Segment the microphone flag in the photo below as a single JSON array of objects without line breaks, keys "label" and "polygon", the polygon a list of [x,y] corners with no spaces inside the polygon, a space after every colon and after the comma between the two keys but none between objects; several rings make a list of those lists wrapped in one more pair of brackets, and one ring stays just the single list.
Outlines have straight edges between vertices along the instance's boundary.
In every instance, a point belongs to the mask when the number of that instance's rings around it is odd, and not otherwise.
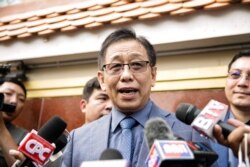
[{"label": "microphone flag", "polygon": [[190,161],[194,160],[194,155],[190,148],[189,147],[186,141],[176,140],[155,140],[149,152],[149,154],[146,160],[147,166],[150,167],[159,167],[163,165],[163,161],[167,165],[168,163],[171,164],[175,163],[177,161],[183,160],[183,162],[186,161]]}]

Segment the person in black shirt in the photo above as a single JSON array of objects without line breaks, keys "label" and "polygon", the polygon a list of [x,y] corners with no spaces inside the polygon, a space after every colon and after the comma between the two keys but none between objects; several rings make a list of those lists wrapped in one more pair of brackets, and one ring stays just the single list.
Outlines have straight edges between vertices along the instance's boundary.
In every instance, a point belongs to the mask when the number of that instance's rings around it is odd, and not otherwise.
[{"label": "person in black shirt", "polygon": [[15,79],[7,79],[9,80],[4,80],[0,85],[0,93],[4,95],[4,99],[3,99],[2,103],[11,104],[16,106],[16,108],[14,112],[9,112],[1,111],[0,114],[0,166],[2,167],[6,167],[10,166],[14,163],[16,159],[13,156],[9,155],[9,150],[12,149],[17,149],[18,145],[18,144],[27,133],[27,131],[23,129],[16,126],[12,123],[18,116],[22,111],[26,100],[26,89],[22,82],[19,81]]}]

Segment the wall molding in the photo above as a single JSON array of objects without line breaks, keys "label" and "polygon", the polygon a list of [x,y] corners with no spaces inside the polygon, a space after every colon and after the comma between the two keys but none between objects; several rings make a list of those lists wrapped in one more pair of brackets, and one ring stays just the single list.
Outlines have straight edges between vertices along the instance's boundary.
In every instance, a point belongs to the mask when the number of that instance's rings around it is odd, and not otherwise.
[{"label": "wall molding", "polygon": [[[198,89],[204,89],[223,88],[225,83],[226,71],[226,66],[219,66],[215,67],[195,68],[172,70],[158,70],[156,86],[152,88],[152,92],[167,91],[183,90]],[[80,96],[82,93],[83,87],[89,78],[75,77],[76,78],[58,79],[52,79],[40,81],[30,81],[26,83],[26,85],[28,92],[28,98],[47,97],[73,96]]]}]

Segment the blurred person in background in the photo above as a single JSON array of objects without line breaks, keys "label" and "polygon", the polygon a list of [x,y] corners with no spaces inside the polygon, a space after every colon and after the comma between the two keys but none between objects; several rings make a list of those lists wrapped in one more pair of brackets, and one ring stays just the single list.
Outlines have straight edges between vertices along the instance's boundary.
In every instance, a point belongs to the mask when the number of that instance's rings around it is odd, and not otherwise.
[{"label": "blurred person in background", "polygon": [[106,92],[101,89],[99,82],[97,78],[98,77],[95,77],[91,79],[85,84],[83,91],[82,98],[80,101],[80,107],[81,111],[85,114],[85,123],[88,123],[98,119],[103,116],[110,113],[112,108],[112,103],[109,97]]},{"label": "blurred person in background", "polygon": [[9,155],[9,149],[13,149],[17,150],[18,146],[18,144],[23,138],[27,133],[27,131],[21,128],[16,126],[12,123],[19,115],[22,111],[26,100],[26,89],[23,83],[19,81],[16,79],[4,79],[0,85],[0,93],[4,94],[4,99],[1,103],[10,104],[16,106],[16,108],[14,112],[9,112],[1,111],[0,114],[0,167],[6,167],[10,166],[14,163],[16,159],[12,156]]}]

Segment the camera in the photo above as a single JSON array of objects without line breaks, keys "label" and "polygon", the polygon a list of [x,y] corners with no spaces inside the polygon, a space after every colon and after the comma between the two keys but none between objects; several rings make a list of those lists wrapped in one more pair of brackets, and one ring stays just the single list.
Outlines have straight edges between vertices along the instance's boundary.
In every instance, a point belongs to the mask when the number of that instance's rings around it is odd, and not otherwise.
[{"label": "camera", "polygon": [[7,112],[15,112],[16,106],[15,105],[7,104],[4,103],[4,94],[2,93],[0,93],[0,111]]}]

